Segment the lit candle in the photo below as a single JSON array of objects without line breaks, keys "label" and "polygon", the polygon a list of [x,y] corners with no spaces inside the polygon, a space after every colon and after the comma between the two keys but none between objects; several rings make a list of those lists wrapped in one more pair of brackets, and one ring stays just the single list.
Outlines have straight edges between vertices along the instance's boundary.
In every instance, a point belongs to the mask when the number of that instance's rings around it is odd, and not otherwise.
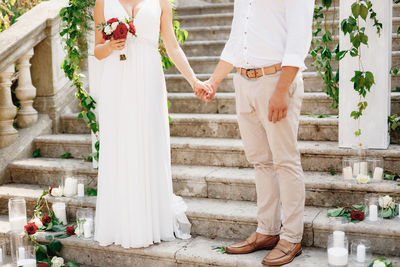
[{"label": "lit candle", "polygon": [[348,252],[346,248],[342,247],[333,247],[328,249],[328,263],[332,266],[346,266],[348,263]]},{"label": "lit candle", "polygon": [[18,266],[27,267],[36,267],[36,259],[21,259],[23,260],[18,260],[17,264]]},{"label": "lit candle", "polygon": [[86,220],[83,225],[84,233],[84,237],[86,238],[90,238],[92,235],[92,220],[90,219],[86,219]]},{"label": "lit candle", "polygon": [[80,183],[79,185],[78,183],[78,197],[84,197],[85,194],[84,189],[84,184]]},{"label": "lit candle", "polygon": [[378,220],[378,209],[377,205],[372,204],[372,205],[369,206],[369,220],[374,222]]},{"label": "lit candle", "polygon": [[360,165],[360,173],[364,175],[368,175],[368,163],[366,162],[361,162]]},{"label": "lit candle", "polygon": [[376,180],[382,180],[383,174],[383,168],[379,167],[376,167],[374,171],[373,179]]},{"label": "lit candle", "polygon": [[345,233],[342,231],[334,231],[333,234],[333,247],[344,247]]},{"label": "lit candle", "polygon": [[69,197],[75,196],[77,193],[77,179],[69,177],[65,180],[64,189],[64,196]]},{"label": "lit candle", "polygon": [[353,165],[353,176],[358,176],[356,175],[360,174],[360,164],[359,162],[355,162]]},{"label": "lit candle", "polygon": [[10,228],[12,232],[18,232],[16,233],[24,232],[24,227],[27,223],[27,217],[25,216],[20,216],[16,217],[11,217],[9,218]]},{"label": "lit candle", "polygon": [[352,167],[350,166],[343,168],[343,175],[345,180],[349,180],[353,179],[353,176]]},{"label": "lit candle", "polygon": [[52,205],[53,211],[55,215],[58,219],[60,223],[65,224],[67,224],[66,210],[66,206],[65,203],[61,202],[57,202]]},{"label": "lit candle", "polygon": [[366,249],[365,245],[361,244],[360,243],[357,247],[357,258],[356,256],[357,262],[362,263],[364,263],[366,260]]},{"label": "lit candle", "polygon": [[19,247],[18,250],[18,259],[21,260],[25,259],[25,248],[23,247]]}]

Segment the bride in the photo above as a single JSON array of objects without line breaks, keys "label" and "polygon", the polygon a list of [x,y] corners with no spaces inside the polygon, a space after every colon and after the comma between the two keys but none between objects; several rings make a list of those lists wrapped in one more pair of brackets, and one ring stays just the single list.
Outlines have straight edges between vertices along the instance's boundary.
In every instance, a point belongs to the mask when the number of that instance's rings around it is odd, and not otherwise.
[{"label": "bride", "polygon": [[[99,164],[95,238],[103,247],[112,244],[121,245],[125,248],[146,247],[154,243],[171,240],[175,237],[190,237],[189,233],[177,232],[177,208],[183,205],[182,200],[173,194],[172,187],[169,128],[166,86],[158,46],[160,32],[169,56],[192,87],[195,92],[211,92],[211,88],[197,79],[175,37],[172,22],[172,10],[169,0],[96,0],[94,18],[96,26],[112,18],[124,19],[133,18],[137,37],[129,36],[125,39],[105,41],[100,31],[96,30],[94,55],[102,66],[102,72],[95,75],[97,80],[99,122],[101,143]],[[126,61],[119,61],[122,52],[126,55]],[[182,211],[179,218],[187,219]]]}]

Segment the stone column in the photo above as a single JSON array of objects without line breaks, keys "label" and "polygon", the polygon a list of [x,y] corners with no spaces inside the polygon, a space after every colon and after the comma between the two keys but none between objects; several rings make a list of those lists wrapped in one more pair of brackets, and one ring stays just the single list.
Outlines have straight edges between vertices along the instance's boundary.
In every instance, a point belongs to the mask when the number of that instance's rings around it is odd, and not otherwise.
[{"label": "stone column", "polygon": [[8,146],[13,143],[16,139],[18,135],[17,130],[13,126],[14,119],[17,113],[16,108],[13,104],[11,96],[11,86],[12,82],[11,79],[14,72],[14,64],[12,64],[0,73],[0,149]]},{"label": "stone column", "polygon": [[[354,75],[354,71],[358,69],[358,57],[353,58],[348,54],[340,63],[339,132],[339,147],[353,147],[361,142],[362,145],[367,148],[384,149],[388,148],[390,142],[389,137],[388,118],[390,111],[391,77],[390,73],[392,56],[392,0],[372,0],[373,8],[377,14],[377,19],[383,24],[383,28],[380,37],[377,35],[376,30],[372,25],[371,19],[367,18],[367,23],[360,19],[362,26],[366,26],[366,34],[369,36],[368,47],[362,45],[362,63],[365,71],[371,71],[375,77],[375,84],[371,89],[366,98],[368,105],[361,118],[361,135],[359,139],[353,134],[357,129],[357,122],[350,115],[353,110],[356,110],[359,97],[353,88],[353,83],[349,81]],[[346,1],[342,0],[340,3],[340,22],[351,14],[351,6],[356,0]],[[350,47],[349,37],[340,32],[340,45],[342,50]]]},{"label": "stone column", "polygon": [[19,69],[19,75],[18,86],[16,90],[16,95],[20,102],[22,108],[18,111],[17,118],[17,124],[19,128],[25,128],[30,126],[36,122],[38,118],[38,113],[33,107],[33,102],[36,96],[36,88],[32,85],[30,69],[31,65],[29,61],[34,53],[32,48],[30,51],[23,56],[17,61],[17,65]]}]

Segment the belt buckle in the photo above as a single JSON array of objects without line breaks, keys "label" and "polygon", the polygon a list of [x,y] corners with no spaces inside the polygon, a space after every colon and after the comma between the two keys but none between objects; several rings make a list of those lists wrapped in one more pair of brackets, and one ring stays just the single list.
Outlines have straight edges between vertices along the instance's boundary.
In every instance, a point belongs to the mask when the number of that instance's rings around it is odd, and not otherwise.
[{"label": "belt buckle", "polygon": [[[256,73],[256,69],[246,69],[246,77],[249,79],[255,79],[257,78],[256,75],[257,77]],[[248,75],[251,74],[252,74],[252,77]]]}]

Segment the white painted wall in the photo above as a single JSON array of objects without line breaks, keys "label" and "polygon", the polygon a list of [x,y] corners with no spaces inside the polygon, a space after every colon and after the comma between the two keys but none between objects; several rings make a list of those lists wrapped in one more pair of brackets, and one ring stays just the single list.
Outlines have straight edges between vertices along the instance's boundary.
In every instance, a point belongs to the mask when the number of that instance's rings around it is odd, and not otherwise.
[{"label": "white painted wall", "polygon": [[[354,134],[357,129],[357,122],[350,115],[351,111],[355,110],[359,98],[350,81],[354,75],[354,71],[358,68],[358,60],[348,55],[340,62],[340,77],[339,90],[340,94],[339,115],[339,147],[352,147],[361,142],[366,148],[386,149],[390,142],[389,138],[387,118],[390,113],[390,94],[391,82],[390,71],[392,63],[392,0],[372,0],[374,10],[376,11],[378,20],[384,25],[379,39],[375,29],[372,26],[371,20],[367,19],[367,24],[362,20],[362,24],[366,26],[366,33],[369,37],[369,47],[362,47],[362,60],[365,70],[373,72],[375,79],[375,84],[367,95],[368,106],[361,119],[361,126],[362,134],[359,140]],[[352,0],[342,0],[340,4],[340,22],[351,14],[351,4],[355,2]],[[350,48],[349,35],[345,37],[341,31],[340,38],[341,49]]]}]

